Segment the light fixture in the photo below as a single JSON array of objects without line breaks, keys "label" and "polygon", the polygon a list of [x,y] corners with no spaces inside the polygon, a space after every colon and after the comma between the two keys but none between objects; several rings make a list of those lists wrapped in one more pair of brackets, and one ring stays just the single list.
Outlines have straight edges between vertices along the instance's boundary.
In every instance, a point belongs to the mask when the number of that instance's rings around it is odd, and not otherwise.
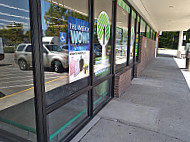
[{"label": "light fixture", "polygon": [[170,5],[169,8],[174,8],[174,6]]}]

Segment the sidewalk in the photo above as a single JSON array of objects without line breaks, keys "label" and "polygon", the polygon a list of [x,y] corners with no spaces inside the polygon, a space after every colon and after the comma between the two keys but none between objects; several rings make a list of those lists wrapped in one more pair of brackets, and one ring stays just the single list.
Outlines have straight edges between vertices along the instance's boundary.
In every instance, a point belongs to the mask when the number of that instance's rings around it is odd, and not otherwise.
[{"label": "sidewalk", "polygon": [[[175,61],[177,60],[180,67],[180,59],[176,59],[172,57],[159,56],[145,69],[141,77],[137,78],[132,81],[132,85],[128,88],[125,94],[119,99],[114,98],[94,119],[94,120],[87,125],[72,141],[73,142],[80,140],[82,142],[190,142],[190,90],[181,71]],[[188,76],[190,73],[187,72]]]}]

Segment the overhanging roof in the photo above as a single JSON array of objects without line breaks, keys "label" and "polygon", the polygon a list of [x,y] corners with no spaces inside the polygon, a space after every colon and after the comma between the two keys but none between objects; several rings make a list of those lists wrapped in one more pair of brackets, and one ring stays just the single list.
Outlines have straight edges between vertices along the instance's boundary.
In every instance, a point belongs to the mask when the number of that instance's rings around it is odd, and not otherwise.
[{"label": "overhanging roof", "polygon": [[128,0],[133,6],[143,17],[152,27],[154,30],[159,31],[185,31],[189,29],[190,27],[190,0]]}]

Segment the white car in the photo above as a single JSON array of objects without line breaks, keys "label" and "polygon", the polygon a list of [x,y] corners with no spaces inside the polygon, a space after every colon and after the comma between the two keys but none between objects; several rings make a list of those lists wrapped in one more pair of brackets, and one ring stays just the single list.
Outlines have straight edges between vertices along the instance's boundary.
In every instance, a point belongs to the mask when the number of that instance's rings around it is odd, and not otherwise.
[{"label": "white car", "polygon": [[4,52],[3,47],[2,38],[0,38],[0,60],[3,60],[4,58]]},{"label": "white car", "polygon": [[[43,55],[44,67],[48,67],[52,69],[56,72],[60,72],[64,70],[68,70],[68,53],[65,53],[58,45],[50,44],[43,44]],[[25,70],[30,69],[28,68],[32,66],[32,48],[31,44],[19,44],[15,52],[15,61],[19,66],[21,70]]]}]

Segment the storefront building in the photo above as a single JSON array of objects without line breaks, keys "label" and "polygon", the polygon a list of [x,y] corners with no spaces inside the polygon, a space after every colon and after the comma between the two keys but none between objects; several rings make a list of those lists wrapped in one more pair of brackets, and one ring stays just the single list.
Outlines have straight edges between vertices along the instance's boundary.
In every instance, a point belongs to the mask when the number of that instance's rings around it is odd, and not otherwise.
[{"label": "storefront building", "polygon": [[143,17],[126,1],[120,0],[21,0],[1,0],[0,5],[0,38],[4,52],[4,59],[0,61],[0,75],[1,79],[0,88],[0,136],[3,140],[7,139],[23,141],[54,142],[71,140],[108,102],[114,97],[118,97],[123,94],[133,78],[138,76],[143,69],[154,58],[156,33],[151,26],[147,24]]}]

